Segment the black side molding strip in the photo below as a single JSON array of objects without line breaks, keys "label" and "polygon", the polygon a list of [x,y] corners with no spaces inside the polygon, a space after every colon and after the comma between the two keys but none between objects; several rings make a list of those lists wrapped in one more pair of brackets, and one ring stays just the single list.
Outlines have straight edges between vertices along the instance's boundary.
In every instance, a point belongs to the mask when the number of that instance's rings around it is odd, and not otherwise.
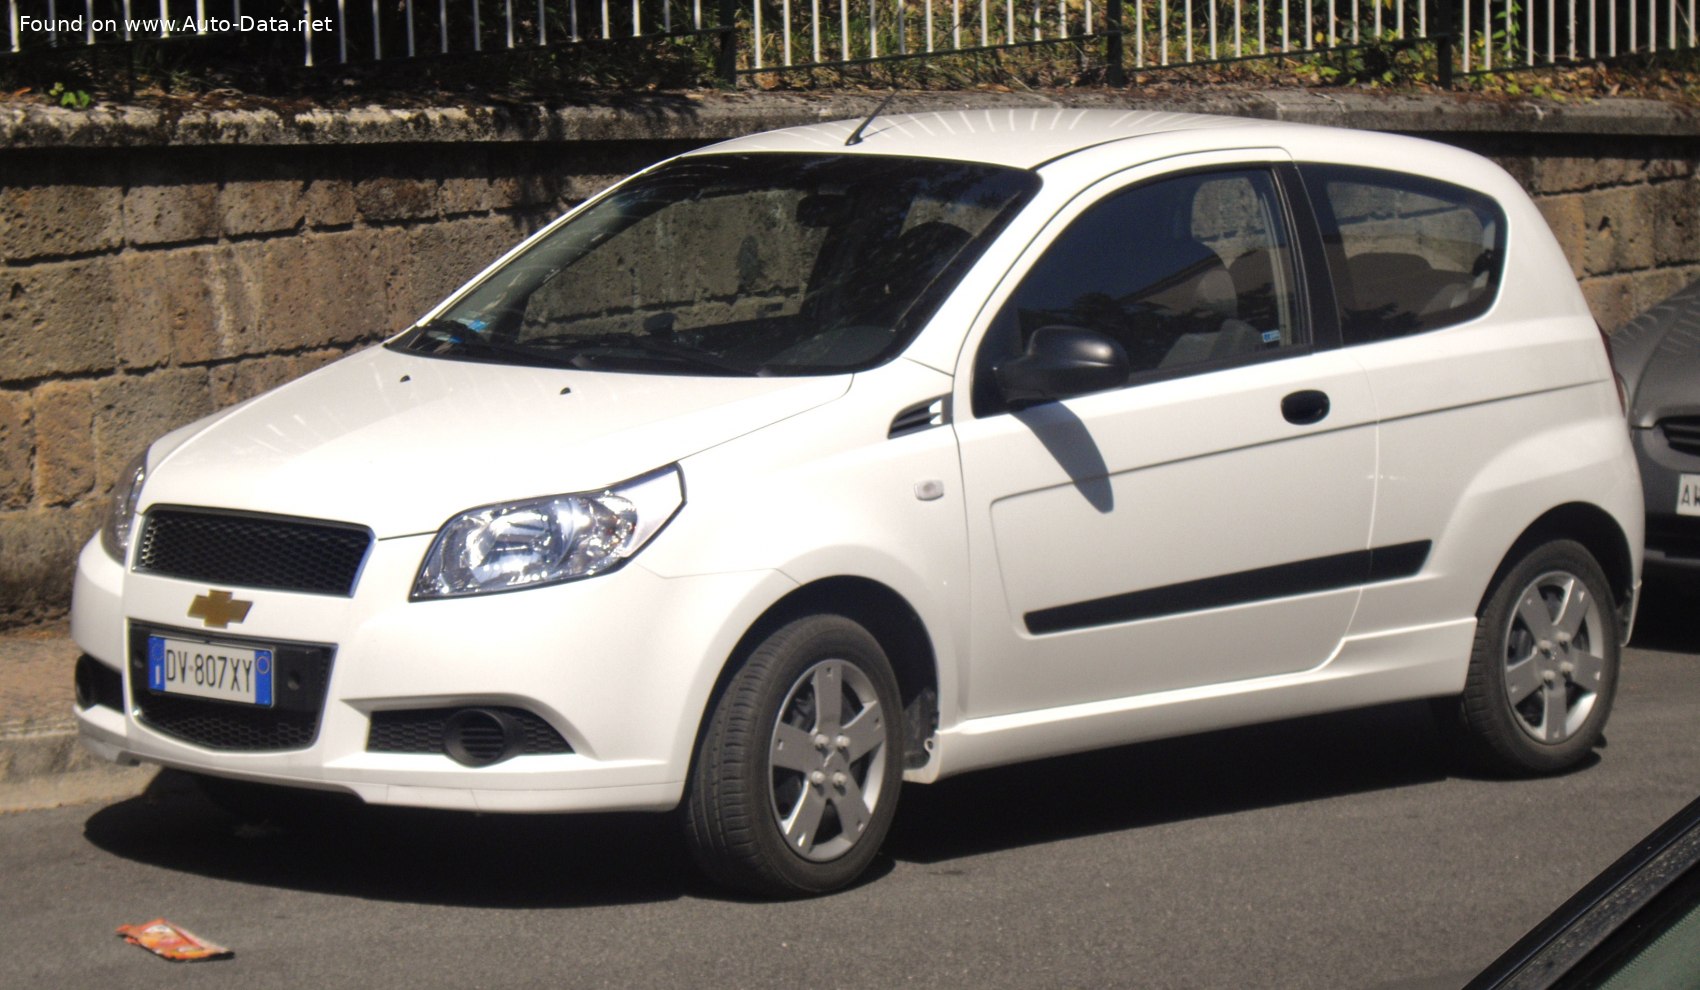
[{"label": "black side molding strip", "polygon": [[1411,576],[1419,572],[1425,563],[1431,549],[1431,541],[1424,540],[1372,549],[1368,576],[1365,583],[1374,584]]},{"label": "black side molding strip", "polygon": [[1343,553],[1109,596],[1027,613],[1024,620],[1029,633],[1039,635],[1128,622],[1389,581],[1418,574],[1430,553],[1431,541],[1419,541],[1391,546]]}]

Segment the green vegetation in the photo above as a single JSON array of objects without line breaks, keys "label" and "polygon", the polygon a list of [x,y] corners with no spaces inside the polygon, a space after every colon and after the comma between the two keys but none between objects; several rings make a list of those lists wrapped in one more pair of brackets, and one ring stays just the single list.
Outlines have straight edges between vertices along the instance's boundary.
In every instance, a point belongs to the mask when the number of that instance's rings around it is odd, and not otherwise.
[{"label": "green vegetation", "polygon": [[58,106],[79,110],[87,109],[92,103],[92,99],[89,93],[80,89],[67,89],[63,83],[55,82],[48,91],[47,95],[50,100],[57,100]]}]

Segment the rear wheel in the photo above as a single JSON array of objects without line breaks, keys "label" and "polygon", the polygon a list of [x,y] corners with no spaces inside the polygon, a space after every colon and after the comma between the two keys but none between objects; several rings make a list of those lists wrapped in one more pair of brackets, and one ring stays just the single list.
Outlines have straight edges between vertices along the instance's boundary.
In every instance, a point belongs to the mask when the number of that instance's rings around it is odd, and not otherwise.
[{"label": "rear wheel", "polygon": [[1501,575],[1481,607],[1465,692],[1448,711],[1471,758],[1493,772],[1519,774],[1556,772],[1576,765],[1599,743],[1616,687],[1620,658],[1620,625],[1608,582],[1594,557],[1579,543],[1562,539],[1538,546]]},{"label": "rear wheel", "polygon": [[749,654],[716,704],[696,755],[684,805],[686,835],[696,860],[710,877],[729,886],[768,897],[826,893],[852,882],[872,862],[893,818],[901,780],[898,690],[888,660],[876,640],[864,628],[841,616],[815,615],[792,622],[771,635]]}]

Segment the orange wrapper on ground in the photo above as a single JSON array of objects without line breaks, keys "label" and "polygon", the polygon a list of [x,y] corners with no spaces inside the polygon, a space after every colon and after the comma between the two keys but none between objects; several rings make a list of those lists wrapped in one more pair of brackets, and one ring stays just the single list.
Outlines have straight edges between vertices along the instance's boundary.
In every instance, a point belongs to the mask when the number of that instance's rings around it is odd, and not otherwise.
[{"label": "orange wrapper on ground", "polygon": [[200,938],[162,918],[158,918],[144,924],[120,926],[116,932],[130,943],[143,947],[163,958],[173,961],[195,961],[227,958],[234,955],[233,951]]}]

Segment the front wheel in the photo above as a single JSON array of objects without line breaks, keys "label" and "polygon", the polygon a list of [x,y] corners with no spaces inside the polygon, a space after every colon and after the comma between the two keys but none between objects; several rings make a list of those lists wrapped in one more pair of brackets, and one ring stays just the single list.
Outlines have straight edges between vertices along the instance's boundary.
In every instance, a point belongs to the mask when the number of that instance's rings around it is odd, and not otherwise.
[{"label": "front wheel", "polygon": [[687,840],[698,863],[711,878],[728,886],[764,896],[795,896],[825,893],[850,883],[870,865],[894,815],[901,779],[900,703],[895,678],[880,644],[863,627],[838,615],[816,615],[797,620],[774,632],[747,656],[714,707],[694,760],[683,810]]},{"label": "front wheel", "polygon": [[1620,627],[1609,585],[1595,558],[1579,543],[1562,539],[1538,546],[1501,574],[1481,607],[1465,691],[1446,712],[1469,754],[1480,765],[1493,772],[1518,774],[1558,772],[1578,764],[1599,742],[1615,691],[1620,660]]}]

